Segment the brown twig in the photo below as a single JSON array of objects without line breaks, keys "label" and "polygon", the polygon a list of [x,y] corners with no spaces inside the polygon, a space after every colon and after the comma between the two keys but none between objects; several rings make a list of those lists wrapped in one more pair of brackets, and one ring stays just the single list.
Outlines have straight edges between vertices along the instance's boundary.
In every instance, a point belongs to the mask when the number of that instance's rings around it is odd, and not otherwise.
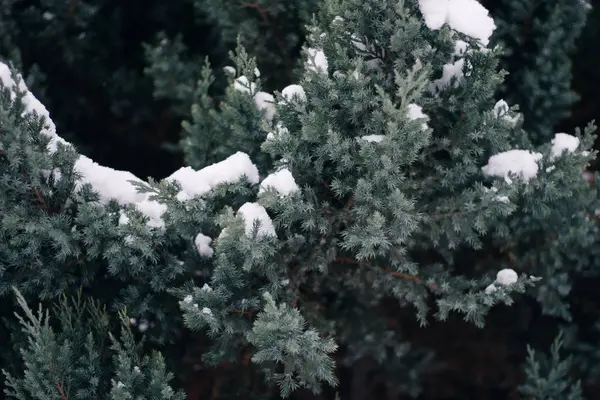
[{"label": "brown twig", "polygon": [[[423,284],[426,284],[420,277],[408,274],[397,272],[383,266],[379,268],[381,268],[384,272],[388,273],[393,276],[405,279],[410,280]],[[370,265],[366,262],[362,261],[358,261],[354,259],[347,257],[335,257],[334,261],[343,263],[359,265]],[[433,284],[428,284],[426,285],[433,289],[437,289],[437,285]]]}]

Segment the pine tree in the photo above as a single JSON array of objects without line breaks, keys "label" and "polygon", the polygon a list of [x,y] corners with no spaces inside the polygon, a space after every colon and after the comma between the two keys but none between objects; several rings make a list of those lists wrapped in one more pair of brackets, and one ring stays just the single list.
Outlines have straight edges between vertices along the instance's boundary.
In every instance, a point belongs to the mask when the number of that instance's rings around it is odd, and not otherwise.
[{"label": "pine tree", "polygon": [[[182,331],[188,328],[207,344],[202,362],[221,370],[232,364],[235,384],[220,388],[239,396],[288,396],[300,387],[316,392],[337,384],[336,360],[352,364],[362,357],[373,357],[384,371],[421,371],[429,359],[423,352],[410,349],[379,306],[386,301],[412,309],[421,325],[433,319],[444,321],[453,313],[482,328],[491,307],[511,303],[522,292],[536,297],[547,313],[568,318],[563,288],[586,263],[571,264],[572,249],[585,249],[596,223],[589,218],[597,205],[595,189],[580,179],[582,168],[591,160],[592,125],[575,136],[559,132],[552,140],[535,147],[513,108],[493,98],[505,75],[498,71],[500,49],[487,47],[495,25],[485,9],[474,0],[440,2],[436,0],[327,0],[308,31],[302,74],[297,82],[272,95],[264,90],[256,62],[239,46],[228,74],[228,89],[217,109],[207,96],[213,77],[207,66],[197,87],[185,148],[190,164],[159,182],[144,182],[132,174],[98,165],[59,137],[46,109],[29,91],[19,75],[0,63],[0,206],[3,212],[0,228],[0,296],[8,297],[14,285],[24,295],[21,301],[54,303],[79,289],[114,313],[127,309],[127,317],[146,336],[149,345],[170,349],[181,345]],[[51,351],[52,347],[71,346],[70,337],[44,327],[30,330],[33,339],[46,340],[39,355],[34,348],[24,351],[25,363]],[[130,358],[122,355],[117,367],[102,367],[103,376],[115,377],[110,396],[135,381]],[[240,379],[240,372],[261,373],[272,386],[256,389]],[[148,361],[161,388],[169,381],[160,357]],[[419,383],[414,374],[410,385],[391,378],[387,385],[418,394]],[[9,378],[9,386],[21,391],[28,387],[28,370],[23,378]],[[123,330],[121,340],[132,345],[114,346],[113,353],[128,353],[134,344]],[[93,331],[100,318],[90,318],[77,331]],[[47,370],[36,370],[34,381],[48,382]],[[70,310],[58,314],[63,327],[67,330]],[[42,321],[30,317],[25,326],[43,326]],[[88,359],[105,354],[96,348]]]}]

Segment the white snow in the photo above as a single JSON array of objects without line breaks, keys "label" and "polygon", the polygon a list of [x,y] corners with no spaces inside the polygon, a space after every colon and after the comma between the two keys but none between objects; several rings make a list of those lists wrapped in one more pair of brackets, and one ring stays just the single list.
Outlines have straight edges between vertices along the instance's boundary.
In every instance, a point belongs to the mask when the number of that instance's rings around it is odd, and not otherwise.
[{"label": "white snow", "polygon": [[234,67],[230,66],[226,66],[222,69],[224,69],[225,73],[229,75],[234,76],[236,75],[236,71]]},{"label": "white snow", "polygon": [[361,139],[369,142],[378,143],[382,141],[385,137],[385,135],[364,135],[366,136],[362,136]]},{"label": "white snow", "polygon": [[510,183],[509,173],[519,176],[525,183],[536,176],[539,168],[537,161],[542,158],[542,154],[538,153],[533,153],[529,151],[516,149],[500,153],[494,155],[488,160],[488,164],[481,168],[483,172],[486,176],[491,176],[504,177]]},{"label": "white snow", "polygon": [[191,197],[202,195],[206,193],[219,184],[226,183],[232,183],[238,181],[245,176],[248,181],[255,184],[259,183],[259,173],[257,168],[251,161],[248,155],[242,152],[238,152],[222,161],[211,165],[197,171],[189,167],[182,167],[166,179],[169,181],[177,181],[181,186],[183,192]]},{"label": "white snow", "polygon": [[211,238],[201,233],[198,233],[194,241],[197,249],[200,255],[211,258],[214,254],[214,250],[210,247],[212,240]]},{"label": "white snow", "polygon": [[345,19],[339,16],[337,16],[332,20],[332,24],[343,24],[345,20],[343,20]]},{"label": "white snow", "polygon": [[213,291],[213,290],[209,285],[205,283],[201,289],[201,291],[207,292],[208,293]]},{"label": "white snow", "polygon": [[271,219],[268,215],[264,207],[256,203],[250,203],[248,202],[241,206],[237,214],[244,219],[246,235],[251,236],[253,232],[254,225],[254,221],[258,220],[260,224],[257,235],[258,237],[265,236],[277,236]]},{"label": "white snow", "polygon": [[143,320],[139,323],[138,330],[142,333],[143,333],[148,329],[149,325],[147,321]]},{"label": "white snow", "polygon": [[[407,115],[410,120],[413,120],[422,119],[428,122],[429,118],[426,114],[425,115],[422,111],[422,107],[417,105],[413,103],[412,103],[408,105],[408,110]],[[426,122],[423,122],[421,126],[423,130],[427,130],[428,126]]]},{"label": "white snow", "polygon": [[260,91],[255,94],[254,98],[257,108],[265,112],[264,116],[267,121],[271,121],[275,115],[276,111],[275,104],[275,100],[272,94],[265,92]]},{"label": "white snow", "polygon": [[551,141],[552,145],[551,154],[551,158],[554,159],[558,158],[565,152],[572,153],[576,150],[580,143],[579,138],[565,133],[556,133],[554,138]]},{"label": "white snow", "polygon": [[490,285],[486,287],[485,292],[487,294],[489,294],[495,292],[497,289],[495,285],[494,284],[490,284]]},{"label": "white snow", "polygon": [[117,384],[118,389],[119,388],[121,388],[125,387],[125,384],[123,382],[119,381]]},{"label": "white snow", "polygon": [[449,86],[454,77],[454,87],[458,87],[462,78],[464,74],[463,69],[465,62],[462,58],[454,62],[443,65],[442,77],[433,81],[429,85],[429,90],[432,92],[443,90]]},{"label": "white snow", "polygon": [[210,308],[205,307],[200,311],[204,314],[208,315],[212,315],[212,312]]},{"label": "white snow", "polygon": [[494,111],[496,118],[501,118],[509,122],[512,127],[515,127],[519,119],[518,116],[513,117],[508,114],[509,110],[509,106],[505,100],[499,100],[494,107]]},{"label": "white snow", "polygon": [[308,56],[309,58],[306,64],[306,69],[319,73],[327,74],[328,70],[328,61],[326,56],[322,50],[312,48],[308,48]]},{"label": "white snow", "polygon": [[193,296],[191,295],[187,295],[183,300],[184,303],[191,304],[193,300]]},{"label": "white snow", "polygon": [[278,122],[275,128],[275,132],[269,132],[267,135],[266,140],[276,140],[280,139],[283,135],[289,134],[289,130],[280,122]]},{"label": "white snow", "polygon": [[506,285],[510,285],[517,282],[518,278],[518,276],[516,272],[512,269],[503,269],[498,272],[496,277],[496,281],[498,284],[506,286]]},{"label": "white snow", "polygon": [[456,56],[460,56],[464,55],[467,50],[468,46],[468,43],[462,40],[456,40],[455,44],[455,48],[454,55]]},{"label": "white snow", "polygon": [[448,24],[450,28],[480,41],[483,46],[487,46],[490,38],[495,28],[494,20],[489,16],[488,10],[475,0],[419,0],[419,6],[427,27],[433,30],[440,29],[444,24]]},{"label": "white snow", "polygon": [[256,84],[252,82],[250,82],[246,76],[243,75],[236,79],[234,83],[234,87],[237,91],[244,92],[251,94],[253,94],[256,90]]},{"label": "white snow", "polygon": [[293,84],[286,87],[282,90],[282,97],[288,101],[292,101],[295,97],[296,98],[303,102],[306,100],[306,95],[302,85]]},{"label": "white snow", "polygon": [[259,193],[263,192],[268,188],[272,188],[276,190],[281,196],[286,196],[299,190],[299,188],[295,181],[295,180],[289,169],[286,168],[279,171],[273,173],[269,175],[264,179],[260,185]]}]

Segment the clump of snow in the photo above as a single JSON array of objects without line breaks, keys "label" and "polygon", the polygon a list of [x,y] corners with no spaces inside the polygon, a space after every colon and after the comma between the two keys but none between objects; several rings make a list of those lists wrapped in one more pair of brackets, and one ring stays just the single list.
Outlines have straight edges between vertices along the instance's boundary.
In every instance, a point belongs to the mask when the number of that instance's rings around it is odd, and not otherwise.
[{"label": "clump of snow", "polygon": [[282,95],[284,99],[290,102],[295,98],[296,98],[302,102],[306,101],[306,95],[302,85],[293,84],[286,87],[282,90]]},{"label": "clump of snow", "polygon": [[551,154],[551,158],[554,159],[559,158],[564,152],[573,153],[578,147],[581,141],[577,137],[564,133],[557,133],[551,141],[552,145]]},{"label": "clump of snow", "polygon": [[289,130],[280,122],[278,122],[275,128],[275,132],[269,132],[267,135],[266,140],[276,140],[287,134],[289,134]]},{"label": "clump of snow", "polygon": [[236,75],[236,71],[234,67],[230,66],[226,66],[223,68],[226,74],[232,76],[232,77]]},{"label": "clump of snow", "polygon": [[201,291],[203,291],[209,293],[213,291],[213,290],[209,285],[205,283],[201,289]]},{"label": "clump of snow", "polygon": [[504,177],[510,184],[511,182],[509,175],[514,174],[519,176],[525,183],[536,176],[539,168],[537,161],[542,158],[542,154],[538,153],[534,153],[524,150],[511,150],[494,155],[488,160],[488,164],[481,168],[483,172],[486,176],[491,176]]},{"label": "clump of snow", "polygon": [[256,78],[260,77],[261,74],[260,73],[259,69],[256,67],[255,66],[254,73],[255,77],[258,77]]},{"label": "clump of snow", "polygon": [[496,280],[497,283],[504,286],[513,284],[517,282],[518,278],[518,276],[516,272],[512,269],[502,269],[497,273]]},{"label": "clump of snow", "polygon": [[149,325],[147,321],[146,320],[142,320],[139,325],[138,328],[139,332],[144,333],[149,327]]},{"label": "clump of snow", "polygon": [[448,24],[450,28],[480,41],[483,46],[487,46],[489,42],[490,37],[495,29],[495,25],[493,20],[489,15],[488,10],[475,0],[419,0],[419,6],[427,27],[433,30],[440,29],[444,24]]},{"label": "clump of snow", "polygon": [[211,165],[197,171],[189,167],[182,167],[166,179],[169,181],[177,181],[180,185],[182,190],[178,196],[179,199],[182,192],[188,196],[194,197],[205,194],[218,184],[227,183],[232,183],[238,181],[245,176],[249,182],[257,184],[259,181],[259,173],[257,168],[251,161],[248,155],[242,152],[238,152],[222,161]]},{"label": "clump of snow", "polygon": [[509,106],[505,100],[499,100],[494,107],[494,113],[497,118],[501,118],[509,122],[512,127],[516,126],[519,119],[518,115],[513,117],[509,115]]},{"label": "clump of snow", "polygon": [[362,136],[361,139],[370,142],[378,143],[381,142],[385,137],[385,135],[365,135],[367,136]]},{"label": "clump of snow", "polygon": [[187,304],[191,304],[193,300],[193,296],[191,295],[186,295],[183,300],[183,302]]},{"label": "clump of snow", "polygon": [[201,255],[209,258],[213,256],[214,252],[210,245],[211,245],[212,239],[209,237],[200,233],[198,233],[194,241],[194,242],[199,253]]},{"label": "clump of snow", "polygon": [[[495,196],[494,196],[493,200],[504,203],[509,203],[510,201],[507,195],[497,195]],[[486,192],[497,193],[498,191],[499,190],[495,187],[490,187],[492,188],[484,188],[485,193]]]},{"label": "clump of snow", "polygon": [[464,75],[463,71],[465,60],[461,58],[455,62],[446,64],[443,66],[442,77],[433,81],[429,85],[429,90],[432,92],[440,91],[448,87],[453,80],[454,82],[454,87],[458,87],[459,84]]},{"label": "clump of snow", "polygon": [[208,315],[212,315],[212,312],[210,308],[205,307],[200,311],[204,314]]},{"label": "clump of snow", "polygon": [[273,173],[269,175],[264,179],[260,185],[259,193],[263,192],[268,188],[272,188],[276,190],[281,196],[286,196],[299,190],[299,188],[295,181],[295,180],[289,169],[286,168],[279,171]]},{"label": "clump of snow", "polygon": [[343,24],[345,20],[343,20],[345,19],[339,16],[337,16],[332,20],[332,24]]},{"label": "clump of snow", "polygon": [[244,203],[238,211],[238,215],[244,219],[246,235],[251,236],[254,228],[254,221],[258,220],[260,224],[257,235],[258,237],[265,236],[276,236],[275,229],[271,219],[268,215],[264,207],[256,203]]},{"label": "clump of snow", "polygon": [[328,61],[326,56],[322,50],[312,48],[308,48],[308,55],[309,59],[306,64],[307,69],[315,72],[320,73],[326,74],[328,70]]},{"label": "clump of snow", "polygon": [[260,91],[255,94],[254,98],[257,108],[264,111],[264,116],[267,121],[271,121],[275,115],[276,111],[275,104],[275,100],[273,96],[269,93]]},{"label": "clump of snow", "polygon": [[234,83],[234,87],[237,91],[244,92],[251,94],[255,92],[256,88],[256,84],[252,82],[250,82],[246,76],[242,75],[236,79]]},{"label": "clump of snow", "polygon": [[[413,103],[412,103],[408,105],[408,110],[407,115],[410,120],[413,120],[422,119],[428,122],[429,118],[427,115],[422,112],[422,107],[419,106]],[[426,122],[423,122],[421,126],[423,130],[427,130],[428,126]]]},{"label": "clump of snow", "polygon": [[494,284],[490,284],[490,285],[486,287],[485,292],[487,294],[489,294],[495,292],[497,289],[495,285]]}]

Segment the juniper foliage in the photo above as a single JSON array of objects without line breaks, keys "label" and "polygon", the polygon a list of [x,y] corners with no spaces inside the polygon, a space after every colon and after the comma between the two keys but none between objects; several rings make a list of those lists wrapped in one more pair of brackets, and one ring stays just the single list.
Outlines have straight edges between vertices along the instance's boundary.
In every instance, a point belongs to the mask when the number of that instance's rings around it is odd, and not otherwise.
[{"label": "juniper foliage", "polygon": [[[572,276],[592,267],[590,259],[573,257],[573,250],[587,251],[597,224],[591,217],[597,205],[597,188],[582,181],[580,172],[595,155],[591,150],[593,126],[537,145],[512,107],[494,97],[505,76],[498,68],[502,50],[485,46],[489,35],[455,23],[437,24],[423,2],[414,0],[327,0],[309,28],[297,82],[270,94],[255,61],[240,44],[225,75],[227,86],[223,99],[213,103],[208,92],[215,78],[207,64],[197,85],[180,93],[178,101],[193,101],[183,146],[190,165],[157,182],[144,182],[129,173],[99,166],[59,137],[46,109],[29,91],[19,75],[0,63],[0,209],[5,210],[0,223],[0,295],[7,297],[15,285],[27,301],[54,303],[83,286],[87,297],[106,305],[109,314],[124,310],[151,347],[162,347],[170,359],[148,358],[149,375],[137,380],[132,359],[133,339],[123,330],[112,370],[102,365],[102,376],[114,377],[110,388],[92,389],[82,377],[71,378],[78,389],[124,399],[128,390],[141,391],[139,395],[178,398],[168,387],[164,363],[176,364],[184,330],[189,329],[203,346],[203,366],[262,374],[271,385],[259,388],[238,378],[235,385],[224,385],[236,396],[288,396],[301,387],[317,393],[337,383],[336,360],[352,364],[363,358],[376,359],[381,371],[421,371],[429,364],[430,354],[411,347],[381,309],[385,302],[411,309],[421,325],[455,315],[481,328],[492,307],[511,304],[523,294],[537,299],[547,314],[570,319],[566,297]],[[30,317],[28,326],[41,326],[32,337],[45,341],[41,353],[71,346],[69,310],[59,312],[60,332]],[[13,390],[33,390],[30,396],[61,395],[49,380],[47,365],[35,373],[47,385],[36,392],[27,377],[7,379]],[[95,341],[74,343],[86,354],[81,371],[93,371],[95,359],[104,353]],[[408,382],[391,379],[386,384],[419,395],[419,380],[413,374]],[[78,321],[77,332],[94,331],[102,317]],[[35,349],[19,344],[31,360],[40,359]],[[489,17],[479,12],[481,26],[490,25]],[[157,84],[156,89],[168,95],[168,85]]]}]

